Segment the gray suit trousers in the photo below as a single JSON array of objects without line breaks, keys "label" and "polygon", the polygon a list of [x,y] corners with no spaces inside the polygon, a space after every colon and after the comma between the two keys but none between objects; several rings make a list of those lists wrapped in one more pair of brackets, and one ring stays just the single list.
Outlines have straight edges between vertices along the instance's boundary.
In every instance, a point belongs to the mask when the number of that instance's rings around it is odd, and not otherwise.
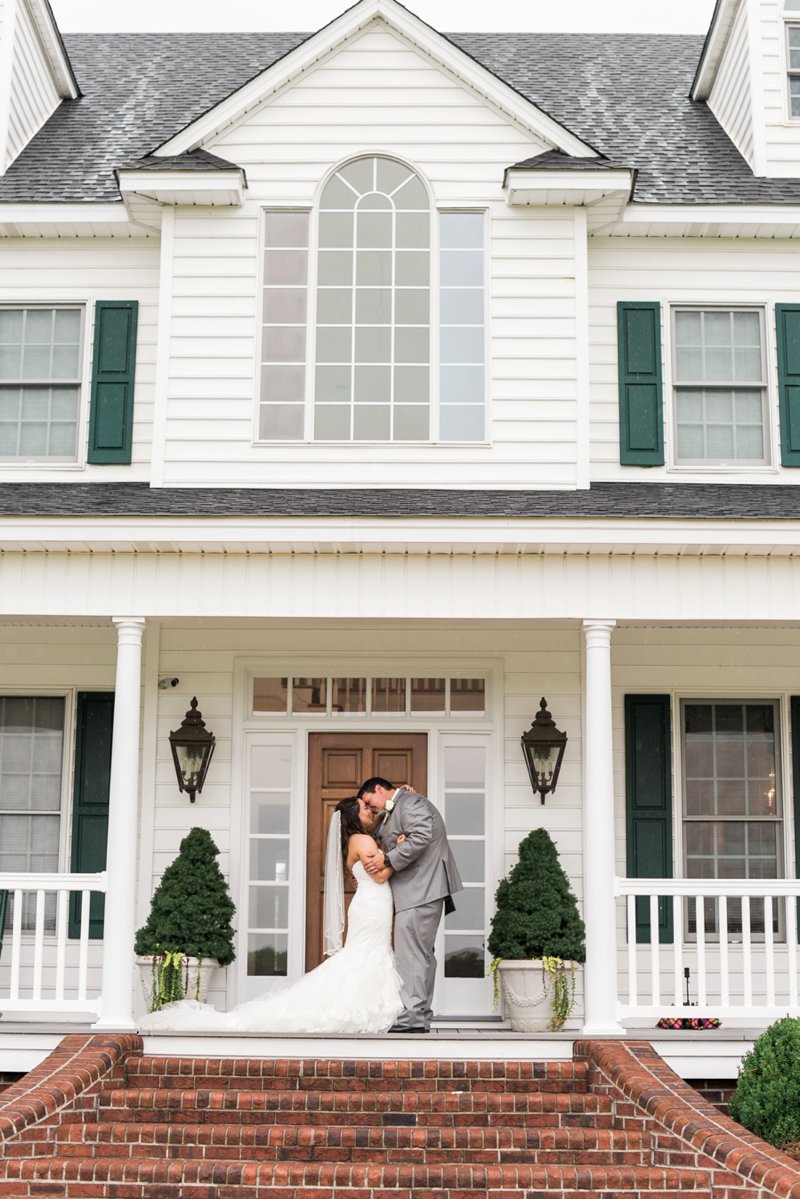
[{"label": "gray suit trousers", "polygon": [[396,965],[401,981],[401,998],[404,1004],[404,1010],[398,1018],[397,1024],[406,1027],[420,1027],[429,1028],[432,1020],[432,1001],[436,970],[434,947],[437,932],[443,911],[444,899],[440,898],[426,904],[397,912],[395,918],[395,951]]}]

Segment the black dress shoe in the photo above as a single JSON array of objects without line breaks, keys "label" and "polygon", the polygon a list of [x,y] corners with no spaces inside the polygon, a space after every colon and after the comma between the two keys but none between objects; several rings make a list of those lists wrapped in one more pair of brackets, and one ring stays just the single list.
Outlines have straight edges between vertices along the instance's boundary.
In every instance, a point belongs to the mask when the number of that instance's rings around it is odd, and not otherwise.
[{"label": "black dress shoe", "polygon": [[391,1034],[427,1034],[430,1030],[423,1026],[416,1026],[412,1027],[395,1024],[386,1031]]}]

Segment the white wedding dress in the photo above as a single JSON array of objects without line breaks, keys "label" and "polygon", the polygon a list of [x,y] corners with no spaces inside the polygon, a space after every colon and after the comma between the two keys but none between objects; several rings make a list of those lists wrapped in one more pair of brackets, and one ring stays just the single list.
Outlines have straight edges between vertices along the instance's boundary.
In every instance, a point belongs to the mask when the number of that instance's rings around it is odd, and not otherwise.
[{"label": "white wedding dress", "polygon": [[385,1032],[403,1009],[391,943],[393,912],[391,886],[375,882],[358,859],[352,872],[358,886],[349,907],[347,937],[343,948],[286,989],[242,1004],[225,1014],[208,1005],[183,1000],[144,1017],[140,1024],[141,1031],[242,1031],[264,1033],[352,1034]]}]

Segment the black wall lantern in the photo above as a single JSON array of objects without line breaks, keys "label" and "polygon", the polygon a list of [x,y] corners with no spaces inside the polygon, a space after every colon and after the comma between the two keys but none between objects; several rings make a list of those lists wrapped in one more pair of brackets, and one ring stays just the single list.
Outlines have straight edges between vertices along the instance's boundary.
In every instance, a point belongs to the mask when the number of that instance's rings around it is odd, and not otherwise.
[{"label": "black wall lantern", "polygon": [[180,792],[189,793],[190,802],[194,802],[196,792],[201,792],[215,747],[215,737],[206,727],[201,714],[197,707],[197,700],[194,696],[191,701],[191,705],[179,729],[170,732],[169,739]]},{"label": "black wall lantern", "polygon": [[521,743],[533,791],[539,795],[543,805],[547,794],[555,791],[558,777],[567,741],[567,735],[557,729],[551,715],[546,706],[546,699],[541,698],[540,708],[530,728],[521,736]]}]

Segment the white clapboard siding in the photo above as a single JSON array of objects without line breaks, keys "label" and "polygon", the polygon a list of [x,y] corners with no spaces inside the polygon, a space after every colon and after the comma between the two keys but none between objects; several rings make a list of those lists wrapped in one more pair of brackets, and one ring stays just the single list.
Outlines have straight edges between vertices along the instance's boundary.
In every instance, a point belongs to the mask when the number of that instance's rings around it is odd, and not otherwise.
[{"label": "white clapboard siding", "polygon": [[[84,444],[79,454],[84,459],[92,369],[94,303],[99,300],[139,300],[139,306],[131,466],[87,465],[81,477],[86,481],[143,480],[149,478],[151,451],[159,287],[159,248],[156,240],[138,239],[126,242],[115,239],[38,240],[4,240],[0,276],[0,303],[39,304],[77,303],[85,306],[86,318],[84,324],[82,410]],[[0,463],[0,480],[52,480],[58,468],[40,464],[12,465]]]},{"label": "white clapboard siding", "polygon": [[16,4],[16,27],[14,31],[2,28],[3,37],[13,36],[12,62],[7,141],[6,147],[0,147],[3,159],[0,165],[7,167],[16,158],[58,106],[59,94],[53,80],[50,68],[26,3]]},{"label": "white clapboard siding", "polygon": [[787,59],[785,45],[785,31],[782,13],[783,7],[781,0],[750,0],[757,8],[757,27],[760,40],[760,79],[762,94],[764,129],[764,160],[763,173],[780,177],[800,177],[800,121],[796,118],[790,120],[788,113],[788,87],[786,73]]},{"label": "white clapboard siding", "polygon": [[[643,473],[637,468],[619,466],[619,411],[617,365],[617,302],[621,300],[662,302],[662,346],[664,373],[664,412],[667,445],[671,445],[670,348],[670,304],[681,303],[720,305],[751,304],[766,309],[766,348],[773,465],[779,461],[776,420],[777,398],[774,304],[796,302],[800,249],[788,240],[748,244],[740,241],[679,242],[667,240],[601,239],[589,243],[589,310],[592,479],[634,479]],[[755,470],[736,469],[736,481],[794,483],[794,472],[763,468]],[[710,474],[681,469],[680,478],[689,481],[708,481]],[[648,481],[669,476],[669,466],[646,469]]]},{"label": "white clapboard siding", "polygon": [[739,5],[729,34],[708,101],[708,105],[739,150],[752,166],[754,133],[753,126],[753,102],[751,84],[751,49],[748,38],[747,3]]},{"label": "white clapboard siding", "polygon": [[362,153],[394,154],[414,165],[429,182],[436,202],[489,210],[491,259],[488,270],[491,444],[479,446],[380,446],[381,458],[410,485],[476,486],[575,485],[577,467],[577,332],[574,218],[563,211],[508,209],[502,187],[505,168],[546,148],[544,144],[378,22],[227,130],[208,148],[246,168],[249,189],[244,210],[234,213],[204,209],[182,210],[175,221],[164,482],[187,486],[198,481],[228,485],[345,486],[376,455],[374,446],[252,445],[256,403],[260,272],[259,211],[262,206],[312,206],[323,178],[335,163]]}]

